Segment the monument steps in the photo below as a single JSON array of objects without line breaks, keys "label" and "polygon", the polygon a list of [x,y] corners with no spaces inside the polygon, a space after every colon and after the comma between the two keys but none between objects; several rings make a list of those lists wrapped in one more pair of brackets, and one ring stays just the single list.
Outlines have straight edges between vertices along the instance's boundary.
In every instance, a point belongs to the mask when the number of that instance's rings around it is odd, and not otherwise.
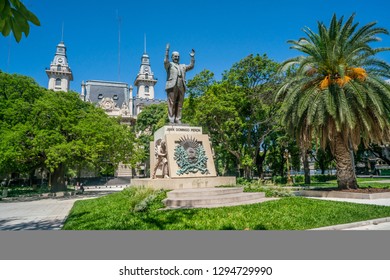
[{"label": "monument steps", "polygon": [[191,189],[175,190],[168,192],[167,197],[163,202],[166,207],[165,209],[199,208],[210,208],[228,206],[232,206],[248,204],[259,203],[275,199],[276,198],[266,198],[264,193],[244,193],[242,188],[204,188],[200,189]]}]

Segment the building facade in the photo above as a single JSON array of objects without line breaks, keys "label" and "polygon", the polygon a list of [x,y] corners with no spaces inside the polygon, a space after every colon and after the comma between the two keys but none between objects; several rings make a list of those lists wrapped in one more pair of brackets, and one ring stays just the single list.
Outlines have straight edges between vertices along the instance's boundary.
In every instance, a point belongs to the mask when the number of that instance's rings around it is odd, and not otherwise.
[{"label": "building facade", "polygon": [[[145,51],[142,56],[139,71],[135,79],[134,84],[137,88],[135,97],[133,94],[133,87],[126,83],[122,82],[98,80],[91,80],[83,81],[81,85],[81,92],[80,97],[83,101],[92,103],[101,108],[111,117],[120,117],[122,123],[130,126],[135,124],[137,116],[141,112],[143,108],[152,104],[158,104],[167,101],[155,99],[155,86],[157,82],[151,67],[149,55]],[[61,41],[57,46],[56,52],[54,58],[46,72],[49,79],[48,88],[57,91],[68,91],[70,88],[70,83],[73,79],[73,75],[68,63],[65,44]],[[133,176],[132,169],[128,165],[120,163],[115,174],[118,177],[126,177]],[[140,167],[142,173],[142,167]]]},{"label": "building facade", "polygon": [[135,119],[133,116],[132,108],[130,105],[133,88],[126,83],[120,82],[90,80],[82,83],[81,94],[80,96],[82,100],[93,103],[103,109],[109,116],[114,117],[121,117],[121,122],[130,125],[134,124]]},{"label": "building facade", "polygon": [[157,82],[154,76],[150,63],[150,58],[145,52],[141,58],[141,64],[138,73],[133,84],[136,86],[136,93],[133,97],[133,88],[132,86],[122,82],[90,80],[81,83],[81,100],[95,104],[105,110],[108,115],[114,117],[121,117],[123,123],[130,125],[134,124],[138,114],[140,113],[145,106],[166,102],[165,100],[161,100],[155,99],[155,90],[154,88]]}]

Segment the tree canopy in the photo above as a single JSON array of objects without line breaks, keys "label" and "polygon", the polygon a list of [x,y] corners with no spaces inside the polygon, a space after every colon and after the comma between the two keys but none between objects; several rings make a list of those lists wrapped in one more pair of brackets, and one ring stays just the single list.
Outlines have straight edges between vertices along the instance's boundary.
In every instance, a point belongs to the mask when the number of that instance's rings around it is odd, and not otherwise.
[{"label": "tree canopy", "polygon": [[66,168],[76,168],[91,164],[98,170],[108,165],[116,167],[119,162],[130,163],[134,165],[137,158],[134,154],[135,136],[129,127],[120,124],[118,119],[108,117],[104,111],[89,103],[83,102],[77,93],[71,92],[57,92],[48,90],[39,86],[31,79],[23,76],[0,73],[0,174],[7,175],[13,172],[30,173],[39,168],[47,169],[51,174],[53,191],[64,188],[64,177]]},{"label": "tree canopy", "polygon": [[272,96],[278,82],[277,74],[278,64],[264,55],[257,55],[248,56],[236,63],[228,70],[224,72],[222,81],[215,81],[213,73],[207,70],[201,72],[188,82],[189,91],[193,94],[185,101],[184,115],[185,121],[195,125],[201,125],[210,134],[217,157],[216,161],[221,174],[227,170],[230,162],[234,160],[236,168],[246,176],[251,176],[252,171],[256,166],[259,177],[263,172],[263,163],[265,159],[268,147],[265,143],[267,138],[276,128],[277,113],[280,105],[274,102]]},{"label": "tree canopy", "polygon": [[134,129],[138,139],[139,162],[143,162],[148,165],[150,156],[149,149],[149,143],[153,140],[153,136],[156,131],[160,128],[164,126],[168,121],[168,112],[167,103],[161,103],[159,104],[153,104],[145,107],[137,117],[136,125]]},{"label": "tree canopy", "polygon": [[339,188],[357,188],[352,151],[357,149],[362,139],[366,146],[370,143],[384,143],[390,141],[390,85],[383,80],[390,77],[390,66],[375,55],[389,48],[374,48],[369,44],[381,40],[377,35],[389,33],[386,29],[377,27],[375,22],[369,23],[359,28],[358,23],[354,23],[354,14],[345,21],[343,17],[338,19],[334,14],[328,28],[323,22],[318,22],[318,32],[316,33],[308,28],[304,30],[307,37],[289,41],[291,48],[301,51],[304,55],[285,61],[282,69],[295,65],[297,66],[295,74],[288,77],[278,92],[277,97],[283,99],[283,116],[282,121],[286,126],[304,145],[309,146],[313,138],[318,141],[323,149],[329,144],[336,160]]}]

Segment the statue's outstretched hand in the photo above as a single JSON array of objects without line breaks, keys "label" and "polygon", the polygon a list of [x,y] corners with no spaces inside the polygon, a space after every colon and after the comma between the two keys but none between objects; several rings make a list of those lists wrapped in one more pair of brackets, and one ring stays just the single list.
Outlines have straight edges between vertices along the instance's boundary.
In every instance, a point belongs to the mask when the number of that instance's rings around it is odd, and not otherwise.
[{"label": "statue's outstretched hand", "polygon": [[166,50],[168,50],[169,52],[170,44],[168,42],[166,45]]},{"label": "statue's outstretched hand", "polygon": [[194,57],[195,55],[195,50],[193,48],[190,54],[191,57]]}]

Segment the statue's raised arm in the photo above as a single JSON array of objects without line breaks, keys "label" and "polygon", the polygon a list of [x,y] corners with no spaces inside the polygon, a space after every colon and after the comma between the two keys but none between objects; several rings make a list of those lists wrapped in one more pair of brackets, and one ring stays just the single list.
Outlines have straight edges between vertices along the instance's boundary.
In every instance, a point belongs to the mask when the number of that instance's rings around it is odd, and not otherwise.
[{"label": "statue's raised arm", "polygon": [[164,62],[164,64],[166,71],[168,66],[169,68],[169,54],[170,44],[168,43],[167,42],[166,47]]}]

